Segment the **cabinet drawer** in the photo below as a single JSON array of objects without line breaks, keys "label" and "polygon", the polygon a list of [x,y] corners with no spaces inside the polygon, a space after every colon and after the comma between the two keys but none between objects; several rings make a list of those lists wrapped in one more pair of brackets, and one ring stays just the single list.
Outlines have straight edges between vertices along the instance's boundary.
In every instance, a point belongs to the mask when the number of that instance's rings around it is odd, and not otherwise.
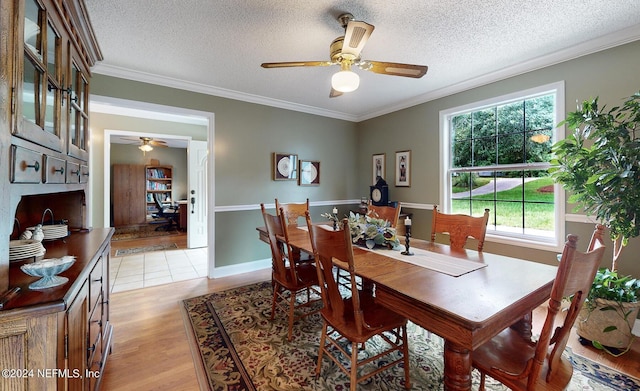
[{"label": "cabinet drawer", "polygon": [[12,183],[40,183],[42,176],[42,154],[25,148],[14,145],[11,145],[11,166],[10,179]]},{"label": "cabinet drawer", "polygon": [[80,167],[78,163],[71,162],[67,162],[67,164],[66,183],[70,184],[74,184],[79,183],[80,179]]},{"label": "cabinet drawer", "polygon": [[103,260],[104,259],[100,258],[94,267],[90,274],[89,279],[89,307],[90,311],[94,311],[97,302],[102,293],[103,287]]},{"label": "cabinet drawer", "polygon": [[88,182],[89,174],[89,167],[86,165],[82,165],[81,163],[80,168],[80,177],[79,179],[80,183],[86,183]]},{"label": "cabinet drawer", "polygon": [[43,175],[43,182],[46,183],[57,183],[55,184],[65,183],[65,179],[66,161],[61,159],[46,155],[44,155],[44,163],[45,169]]}]

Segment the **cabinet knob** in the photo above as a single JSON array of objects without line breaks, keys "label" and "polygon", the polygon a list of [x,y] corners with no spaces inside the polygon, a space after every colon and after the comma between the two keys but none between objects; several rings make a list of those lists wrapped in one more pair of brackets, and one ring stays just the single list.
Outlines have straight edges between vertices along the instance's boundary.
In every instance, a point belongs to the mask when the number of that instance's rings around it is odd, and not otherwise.
[{"label": "cabinet knob", "polygon": [[32,164],[27,164],[27,163],[23,161],[23,168],[33,168],[35,172],[38,172],[40,168],[40,164],[38,161],[34,161],[34,163]]},{"label": "cabinet knob", "polygon": [[64,175],[64,167],[60,167],[59,169],[54,169],[53,171],[54,173],[58,172],[62,175]]}]

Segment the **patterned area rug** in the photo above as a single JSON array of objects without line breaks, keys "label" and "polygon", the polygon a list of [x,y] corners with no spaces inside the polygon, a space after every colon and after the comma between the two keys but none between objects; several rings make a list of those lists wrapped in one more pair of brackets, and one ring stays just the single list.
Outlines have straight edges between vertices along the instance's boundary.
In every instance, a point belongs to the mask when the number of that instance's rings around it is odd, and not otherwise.
[{"label": "patterned area rug", "polygon": [[176,230],[171,230],[167,231],[161,230],[156,231],[155,228],[158,226],[150,224],[148,225],[116,228],[113,236],[111,241],[116,241],[134,239],[151,237],[166,236],[176,235],[180,233]]},{"label": "patterned area rug", "polygon": [[116,250],[115,255],[117,257],[125,256],[128,255],[158,251],[177,249],[178,247],[176,243],[171,243],[169,244],[162,244],[149,246],[132,248],[124,249],[120,249]]},{"label": "patterned area rug", "polygon": [[[272,289],[270,281],[184,300],[189,326],[193,331],[200,356],[206,372],[205,389],[230,391],[253,390],[349,390],[349,380],[336,365],[325,358],[320,378],[316,379],[314,375],[321,328],[320,314],[315,314],[295,323],[292,342],[287,342],[287,324],[285,315],[279,312],[273,322],[269,320]],[[412,390],[443,390],[443,340],[410,322],[408,327]],[[568,391],[623,391],[640,389],[640,381],[629,378],[615,371],[567,351],[575,369]],[[358,386],[358,390],[404,390],[402,369],[395,367],[369,379]],[[383,343],[379,340],[367,341],[365,354],[371,354]],[[487,390],[502,391],[508,389],[487,378]],[[478,389],[479,374],[474,371],[472,389]]]}]

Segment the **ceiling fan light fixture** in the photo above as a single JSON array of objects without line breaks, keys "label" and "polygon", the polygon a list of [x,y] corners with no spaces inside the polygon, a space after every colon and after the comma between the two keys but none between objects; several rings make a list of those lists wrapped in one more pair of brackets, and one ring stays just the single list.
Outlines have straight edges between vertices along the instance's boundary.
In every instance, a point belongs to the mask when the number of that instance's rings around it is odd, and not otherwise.
[{"label": "ceiling fan light fixture", "polygon": [[358,74],[350,70],[341,70],[333,75],[331,83],[333,88],[337,91],[344,92],[351,92],[356,90],[359,86],[360,79]]},{"label": "ceiling fan light fixture", "polygon": [[151,145],[144,143],[146,144],[141,145],[138,147],[141,151],[145,152],[149,152],[153,150],[153,147]]}]

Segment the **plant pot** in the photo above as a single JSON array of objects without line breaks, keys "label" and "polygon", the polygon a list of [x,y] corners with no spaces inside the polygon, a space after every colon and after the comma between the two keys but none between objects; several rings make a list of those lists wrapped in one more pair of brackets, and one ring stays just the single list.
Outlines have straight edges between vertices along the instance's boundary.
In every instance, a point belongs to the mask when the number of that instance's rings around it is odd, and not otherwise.
[{"label": "plant pot", "polygon": [[[581,338],[596,342],[606,347],[610,347],[620,349],[626,349],[631,343],[634,337],[631,332],[640,308],[640,302],[626,303],[619,303],[612,300],[596,299],[596,308],[590,308],[586,302],[580,312],[576,321],[577,333]],[[615,330],[604,332],[605,328],[611,328],[611,326],[616,327]],[[625,319],[625,313],[629,313]]]}]

